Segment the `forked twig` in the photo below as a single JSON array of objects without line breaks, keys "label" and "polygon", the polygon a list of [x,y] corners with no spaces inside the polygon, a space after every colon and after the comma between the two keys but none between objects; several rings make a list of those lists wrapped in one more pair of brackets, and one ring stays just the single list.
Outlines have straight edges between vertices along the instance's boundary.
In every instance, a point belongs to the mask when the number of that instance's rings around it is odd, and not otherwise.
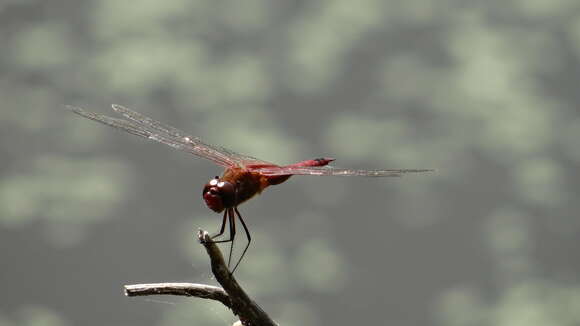
[{"label": "forked twig", "polygon": [[205,248],[210,258],[212,271],[217,281],[221,284],[222,288],[204,284],[184,283],[163,283],[145,284],[125,285],[124,287],[126,296],[169,295],[191,296],[219,301],[227,307],[232,309],[233,313],[239,317],[242,324],[246,326],[278,326],[250,297],[249,297],[230,273],[223,258],[223,256],[217,245],[211,241],[208,232],[199,229],[198,238],[200,242]]}]

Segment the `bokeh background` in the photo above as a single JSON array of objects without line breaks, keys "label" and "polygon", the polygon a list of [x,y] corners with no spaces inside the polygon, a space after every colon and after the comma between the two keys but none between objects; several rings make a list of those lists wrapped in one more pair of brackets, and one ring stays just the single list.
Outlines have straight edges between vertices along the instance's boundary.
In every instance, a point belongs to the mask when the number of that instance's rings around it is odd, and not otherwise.
[{"label": "bokeh background", "polygon": [[336,166],[368,168],[437,168],[435,174],[385,179],[325,177],[296,177],[240,207],[254,235],[254,242],[236,276],[279,325],[467,325],[580,325],[579,199],[580,135],[580,4],[577,0],[437,1],[333,0],[329,1],[203,0],[76,1],[3,0],[0,5],[0,326],[135,325],[231,325],[235,318],[218,303],[178,297],[125,298],[122,284],[143,282],[184,281],[214,284],[204,251],[193,236],[199,227],[213,231],[218,229],[221,217],[207,210],[200,197],[203,184],[222,170],[209,162],[83,119],[63,109],[67,103],[111,115],[110,103],[119,103],[215,143],[277,163],[287,163],[322,156],[338,157]]}]

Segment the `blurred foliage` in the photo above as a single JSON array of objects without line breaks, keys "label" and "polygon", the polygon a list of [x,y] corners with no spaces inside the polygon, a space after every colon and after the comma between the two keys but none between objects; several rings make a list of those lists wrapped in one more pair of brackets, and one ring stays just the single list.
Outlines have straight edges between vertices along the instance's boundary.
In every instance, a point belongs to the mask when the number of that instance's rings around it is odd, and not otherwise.
[{"label": "blurred foliage", "polygon": [[[279,215],[283,220],[263,219],[252,226],[254,243],[239,276],[282,325],[353,324],[363,314],[368,324],[381,323],[398,313],[397,324],[486,325],[571,325],[580,323],[579,261],[570,258],[570,248],[578,248],[579,182],[575,172],[580,166],[580,92],[580,3],[574,0],[444,1],[333,0],[278,2],[265,1],[141,0],[136,2],[7,0],[0,3],[0,238],[8,239],[2,256],[24,274],[32,269],[12,257],[42,255],[27,246],[35,229],[46,235],[46,260],[61,256],[87,260],[95,278],[126,264],[122,255],[155,255],[157,248],[147,240],[166,224],[177,225],[176,242],[158,250],[173,253],[195,269],[180,277],[209,279],[204,253],[193,242],[191,231],[199,227],[214,230],[218,219],[205,216],[189,201],[182,207],[184,189],[162,182],[178,169],[198,174],[166,151],[146,156],[142,143],[73,116],[61,108],[67,103],[97,110],[111,103],[121,103],[221,145],[282,164],[313,155],[335,156],[343,166],[437,168],[435,176],[380,182],[331,180],[301,179],[299,186],[288,186],[285,202],[274,195],[261,199],[263,216]],[[373,290],[392,297],[365,298],[364,287],[350,284],[367,270],[354,267],[360,256],[379,265],[369,277],[386,277],[379,286],[396,285],[413,273],[395,274],[393,244],[405,248],[395,266],[409,263],[411,252],[427,265],[433,248],[441,248],[436,266],[418,268],[428,274],[404,294],[382,287]],[[193,320],[209,325],[230,324],[230,315],[210,303],[194,302],[165,307],[163,317],[152,321],[135,315],[134,324],[182,325]],[[64,325],[59,316],[43,308],[27,308],[29,298],[9,302],[23,317],[0,317],[0,325]],[[127,324],[112,319],[124,309],[94,318],[63,303],[58,314],[82,324]],[[68,260],[54,280],[75,278],[77,268],[67,268]],[[173,202],[157,208],[151,199],[157,195]],[[14,276],[7,271],[0,284],[9,288]],[[366,230],[360,241],[350,241],[353,231]],[[128,242],[128,229],[140,235]],[[457,254],[462,255],[445,266],[443,262]],[[404,299],[414,294],[412,305]]]},{"label": "blurred foliage", "polygon": [[488,230],[488,245],[495,259],[495,271],[496,299],[490,302],[482,293],[471,286],[460,285],[444,294],[439,302],[436,310],[442,324],[449,325],[549,325],[576,325],[580,323],[580,287],[576,284],[542,278],[537,275],[542,268],[534,261],[530,226],[527,220],[528,216],[511,208],[503,208],[490,217]]},{"label": "blurred foliage", "polygon": [[70,324],[53,311],[43,307],[37,306],[25,306],[15,312],[17,316],[13,320],[3,317],[0,311],[0,326],[48,326],[66,326]]},{"label": "blurred foliage", "polygon": [[[123,171],[123,166],[111,160],[78,160],[49,155],[35,157],[36,161],[20,167],[2,179],[0,186],[0,224],[6,228],[14,228],[30,223],[36,219],[42,219],[44,223],[49,224],[46,229],[51,240],[62,245],[73,244],[79,241],[85,227],[108,216],[109,212],[121,199],[125,189],[128,170]],[[112,175],[110,171],[117,171],[118,175]]]},{"label": "blurred foliage", "polygon": [[511,284],[510,287],[504,289],[499,295],[499,299],[492,304],[486,304],[480,294],[468,287],[460,287],[445,294],[440,301],[439,313],[443,324],[452,326],[459,325],[496,325],[500,326],[527,325],[556,325],[571,326],[580,324],[580,288],[554,282],[547,282],[542,279],[532,278],[520,283]]}]

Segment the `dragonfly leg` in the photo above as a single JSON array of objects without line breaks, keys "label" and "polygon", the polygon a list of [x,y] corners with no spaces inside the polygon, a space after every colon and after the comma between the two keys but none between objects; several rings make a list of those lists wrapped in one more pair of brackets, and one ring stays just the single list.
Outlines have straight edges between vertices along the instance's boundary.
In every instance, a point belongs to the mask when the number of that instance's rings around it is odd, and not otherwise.
[{"label": "dragonfly leg", "polygon": [[236,232],[235,221],[235,217],[233,209],[231,209],[231,208],[227,210],[229,216],[230,230],[230,241],[231,241],[229,254],[228,263],[227,265],[229,270],[230,266],[231,261],[234,244],[234,240]]},{"label": "dragonfly leg", "polygon": [[215,234],[210,236],[210,239],[212,239],[216,238],[220,236],[224,233],[225,229],[225,227],[227,220],[227,211],[225,211],[223,217],[223,219],[221,227],[219,232]]},{"label": "dragonfly leg", "polygon": [[216,234],[210,237],[210,239],[212,239],[211,243],[220,243],[233,242],[235,234],[235,229],[233,235],[231,231],[232,229],[231,226],[232,220],[230,217],[230,238],[226,240],[212,240],[215,238],[221,236],[224,232],[226,223],[227,223],[229,215],[228,214],[231,209],[227,209],[224,213],[224,215],[222,225],[220,231]]},{"label": "dragonfly leg", "polygon": [[251,236],[249,230],[237,208],[238,207],[234,207],[235,212],[237,215],[244,229],[248,241],[238,261],[231,272],[232,275],[242,260],[251,243]]}]

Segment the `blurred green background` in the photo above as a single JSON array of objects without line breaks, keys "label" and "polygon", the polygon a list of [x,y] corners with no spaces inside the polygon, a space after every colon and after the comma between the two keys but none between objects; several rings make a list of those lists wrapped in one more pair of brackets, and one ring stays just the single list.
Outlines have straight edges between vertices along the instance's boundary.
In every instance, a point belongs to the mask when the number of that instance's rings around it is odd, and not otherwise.
[{"label": "blurred green background", "polygon": [[200,198],[203,183],[222,171],[211,163],[80,118],[62,108],[66,103],[111,114],[110,103],[119,103],[215,143],[281,164],[322,156],[337,157],[336,166],[368,168],[437,168],[437,174],[388,179],[296,177],[240,207],[254,235],[254,242],[237,273],[238,279],[280,325],[462,325],[536,326],[580,324],[579,179],[575,172],[580,166],[580,4],[577,0],[399,1],[360,0],[304,1],[229,0],[219,1],[172,0],[158,1],[3,0],[0,4],[0,312],[0,326],[133,325],[231,325],[235,318],[218,303],[178,297],[125,298],[122,284],[169,281],[214,283],[205,254],[193,235],[199,227],[215,231],[221,218],[207,209]]}]

